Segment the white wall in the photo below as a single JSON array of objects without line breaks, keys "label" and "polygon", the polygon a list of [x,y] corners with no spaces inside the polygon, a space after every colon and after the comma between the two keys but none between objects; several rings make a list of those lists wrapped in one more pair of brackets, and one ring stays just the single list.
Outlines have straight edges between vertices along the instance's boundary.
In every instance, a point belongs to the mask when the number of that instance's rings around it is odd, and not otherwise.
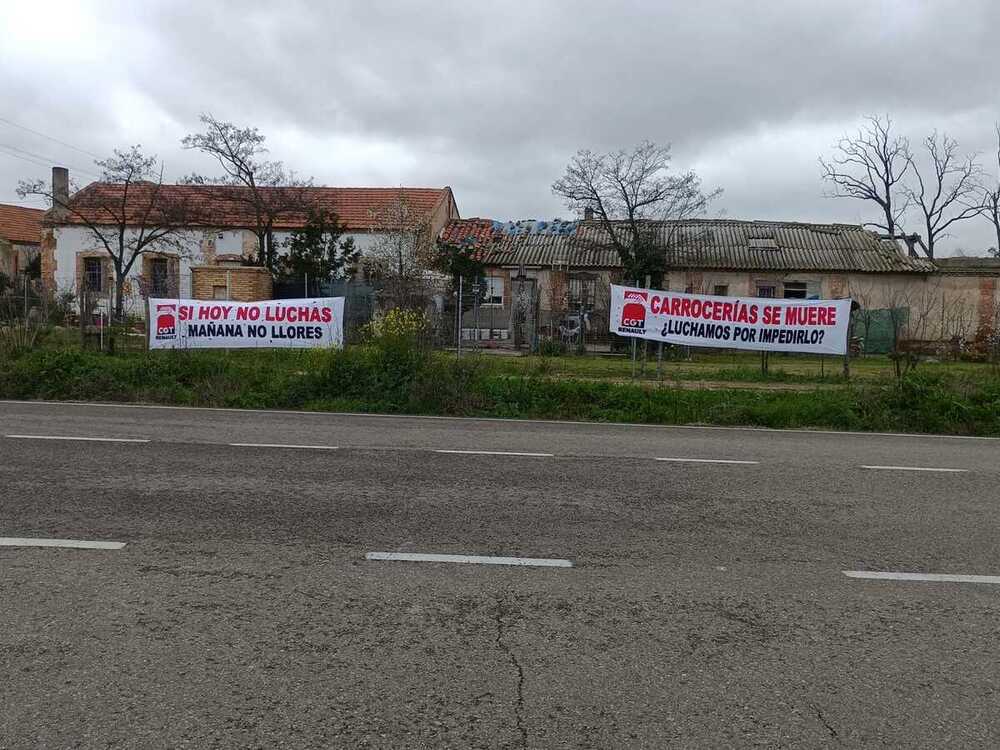
[{"label": "white wall", "polygon": [[[243,254],[244,238],[254,234],[249,230],[198,230],[186,231],[181,237],[183,249],[180,253],[180,297],[191,297],[191,266],[205,263],[206,259],[202,254],[203,240],[214,241],[216,255],[229,254]],[[87,227],[65,226],[54,229],[55,243],[55,284],[57,292],[69,292],[78,293],[76,273],[78,252],[106,252]],[[142,272],[142,259],[138,258],[128,276],[132,281],[132,293],[126,307],[133,311],[143,310],[137,281]],[[357,249],[364,255],[375,245],[379,237],[378,233],[361,232],[342,235],[353,238]],[[291,232],[276,232],[274,236],[279,252],[283,251],[285,241],[291,236]],[[172,244],[158,249],[170,254],[178,254],[178,249]],[[130,239],[136,234],[132,230]]]},{"label": "white wall", "polygon": [[[85,252],[100,252],[110,259],[104,247],[86,227],[67,226],[54,229],[55,245],[55,284],[57,292],[69,292],[78,293],[76,273],[77,267],[77,254]],[[204,261],[201,255],[201,244],[204,233],[200,230],[192,230],[183,234],[180,239],[182,245],[180,255],[181,296],[190,296],[190,267]],[[133,280],[132,286],[133,292],[127,306],[136,309],[141,308],[137,280],[142,272],[142,257],[135,261],[128,275],[129,279]],[[156,249],[169,254],[178,254],[178,248],[173,244]],[[134,239],[135,232],[131,230],[129,239]]]},{"label": "white wall", "polygon": [[[346,233],[341,236],[341,241],[352,238],[356,247],[363,255],[375,245],[379,237],[379,233],[363,232],[359,233]],[[274,232],[276,247],[283,248],[285,242],[291,237],[291,232]]]},{"label": "white wall", "polygon": [[243,244],[244,230],[221,230],[217,231],[206,232],[206,236],[214,240],[216,254],[220,255],[225,254],[242,254],[243,250]]}]

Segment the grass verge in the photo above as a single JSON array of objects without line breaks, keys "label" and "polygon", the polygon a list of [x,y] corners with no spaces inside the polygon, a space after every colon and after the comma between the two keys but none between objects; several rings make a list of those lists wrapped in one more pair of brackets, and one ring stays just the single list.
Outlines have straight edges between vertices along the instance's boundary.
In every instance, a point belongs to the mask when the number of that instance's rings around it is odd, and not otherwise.
[{"label": "grass verge", "polygon": [[0,394],[1,398],[109,401],[244,408],[267,408],[631,422],[651,424],[696,424],[912,432],[1000,436],[1000,377],[915,372],[900,382],[888,379],[808,392],[778,392],[762,390],[682,390],[512,372],[487,357],[456,358],[403,346],[357,346],[343,351],[148,352],[117,356],[70,350],[29,352],[0,362]]}]

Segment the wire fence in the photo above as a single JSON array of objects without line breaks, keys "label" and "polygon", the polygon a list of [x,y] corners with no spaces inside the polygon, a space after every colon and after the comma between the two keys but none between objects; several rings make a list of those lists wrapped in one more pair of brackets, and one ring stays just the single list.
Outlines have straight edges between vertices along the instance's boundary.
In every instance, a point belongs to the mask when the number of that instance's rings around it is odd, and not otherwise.
[{"label": "wire fence", "polygon": [[[393,283],[382,280],[321,280],[304,277],[273,280],[265,274],[228,273],[221,268],[206,282],[190,273],[140,277],[127,281],[119,300],[111,278],[95,278],[80,286],[53,290],[24,274],[0,280],[0,329],[11,331],[19,325],[27,330],[22,336],[34,340],[32,330],[61,329],[65,338],[77,339],[83,349],[124,352],[145,350],[149,298],[237,300],[345,297],[344,335],[347,345],[363,342],[368,325],[387,310],[401,308],[418,311],[426,317],[426,346],[463,353],[473,351],[519,354],[585,354],[624,357],[634,360],[637,368],[674,362],[748,361],[745,353],[640,342],[612,334],[609,325],[610,293],[593,279],[575,279],[557,294],[537,287],[535,279],[511,277],[502,288],[480,275],[451,279],[430,275]],[[980,357],[995,361],[1000,359],[1000,306],[995,312],[990,335],[977,344],[972,335],[927,340],[906,336],[916,327],[917,308],[857,309],[852,316],[851,357],[915,352],[921,356],[946,360]],[[766,371],[769,363],[811,362],[822,373],[837,366],[828,358],[791,354],[761,355],[761,368]]]}]

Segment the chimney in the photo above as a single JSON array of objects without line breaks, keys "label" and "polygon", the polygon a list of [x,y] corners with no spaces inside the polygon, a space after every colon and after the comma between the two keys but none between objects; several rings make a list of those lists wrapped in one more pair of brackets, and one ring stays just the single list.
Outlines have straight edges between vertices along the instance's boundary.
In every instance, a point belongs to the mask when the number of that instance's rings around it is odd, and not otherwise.
[{"label": "chimney", "polygon": [[52,168],[52,208],[57,215],[65,215],[65,210],[64,206],[69,202],[69,175],[68,170],[64,167],[56,166]]},{"label": "chimney", "polygon": [[594,210],[590,207],[586,207],[584,210],[584,220],[588,221],[593,220],[594,216]]}]

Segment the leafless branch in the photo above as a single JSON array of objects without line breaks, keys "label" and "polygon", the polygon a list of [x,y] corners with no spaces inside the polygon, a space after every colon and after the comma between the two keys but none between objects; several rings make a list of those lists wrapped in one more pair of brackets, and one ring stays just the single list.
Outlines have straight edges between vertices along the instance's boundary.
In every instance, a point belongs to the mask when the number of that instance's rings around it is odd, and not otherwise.
[{"label": "leafless branch", "polygon": [[260,264],[275,270],[278,250],[273,236],[275,227],[279,221],[294,217],[303,220],[311,207],[308,188],[314,185],[312,178],[300,179],[281,162],[264,159],[268,151],[264,144],[265,138],[256,128],[236,126],[232,123],[219,120],[210,114],[203,114],[200,119],[204,127],[204,132],[189,135],[182,139],[183,148],[200,151],[214,158],[223,170],[220,177],[209,177],[195,174],[184,179],[189,184],[220,187],[214,198],[246,207],[254,216]]},{"label": "leafless branch", "polygon": [[912,203],[921,212],[926,238],[926,248],[929,256],[933,258],[937,241],[948,235],[948,229],[957,222],[964,221],[982,214],[982,170],[974,155],[963,156],[959,154],[957,141],[946,134],[939,136],[936,131],[925,138],[922,145],[924,154],[923,168],[913,159],[911,171],[912,179],[905,189]]},{"label": "leafless branch", "polygon": [[831,197],[851,198],[876,203],[884,218],[877,226],[888,234],[894,235],[902,232],[901,220],[910,203],[900,183],[911,167],[912,161],[908,139],[893,133],[893,122],[889,116],[874,115],[867,117],[855,135],[842,137],[834,147],[834,155],[827,159],[820,158],[823,179],[832,185]]},{"label": "leafless branch", "polygon": [[108,253],[115,276],[115,316],[120,319],[125,311],[124,291],[127,278],[138,259],[145,254],[169,251],[179,253],[187,251],[185,231],[200,223],[198,212],[186,199],[170,195],[163,189],[163,172],[156,157],[145,155],[137,144],[125,150],[115,149],[111,157],[95,162],[102,170],[102,180],[78,191],[67,199],[55,194],[49,184],[42,180],[19,183],[18,192],[21,196],[34,195],[45,197],[76,224],[83,226],[96,244]]},{"label": "leafless branch", "polygon": [[[666,221],[682,221],[704,213],[708,205],[721,194],[721,189],[704,193],[700,179],[696,173],[670,174],[670,148],[646,140],[630,151],[621,150],[605,155],[582,149],[570,161],[563,176],[552,185],[553,192],[564,199],[568,208],[579,213],[592,212],[608,241],[622,260],[627,278],[641,278],[648,274],[658,281],[662,276],[667,259],[666,248],[657,234],[663,227],[657,224]],[[673,227],[667,232],[672,237]]]}]

